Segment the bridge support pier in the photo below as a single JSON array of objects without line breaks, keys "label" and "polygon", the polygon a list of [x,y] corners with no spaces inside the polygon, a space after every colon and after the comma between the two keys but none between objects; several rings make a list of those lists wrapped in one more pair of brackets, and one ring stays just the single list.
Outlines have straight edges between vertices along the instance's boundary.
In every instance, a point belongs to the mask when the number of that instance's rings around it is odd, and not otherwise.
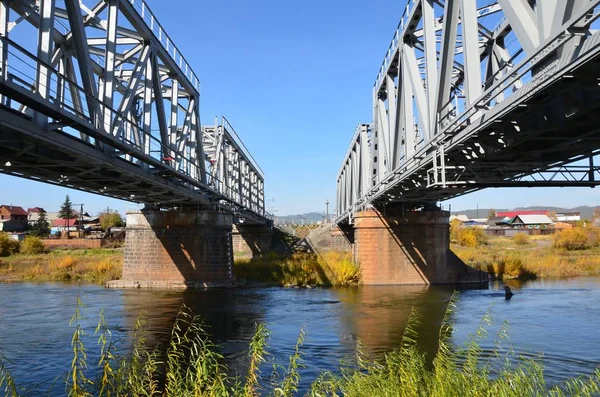
[{"label": "bridge support pier", "polygon": [[182,287],[207,287],[232,286],[234,282],[233,268],[232,231],[233,215],[203,210],[146,211],[127,212],[127,223],[123,272],[123,280],[109,283],[110,287]]},{"label": "bridge support pier", "polygon": [[375,209],[359,212],[355,215],[354,230],[354,256],[361,269],[363,284],[368,285],[437,284],[487,284],[488,275],[467,266],[449,250],[449,213],[445,211],[392,211],[386,209],[385,215]]},{"label": "bridge support pier", "polygon": [[256,257],[270,251],[273,237],[273,225],[250,225],[238,224],[233,226],[233,234],[232,236],[234,257],[248,258],[252,257]]}]

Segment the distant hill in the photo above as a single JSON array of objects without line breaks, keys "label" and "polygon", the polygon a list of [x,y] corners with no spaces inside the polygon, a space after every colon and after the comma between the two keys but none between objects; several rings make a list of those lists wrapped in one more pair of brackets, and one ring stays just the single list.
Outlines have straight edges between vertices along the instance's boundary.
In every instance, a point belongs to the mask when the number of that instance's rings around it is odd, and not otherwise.
[{"label": "distant hill", "polygon": [[[323,221],[326,214],[322,213],[314,212],[310,212],[308,213],[293,215],[277,216],[278,219],[283,220],[298,220],[303,219],[307,221]],[[330,216],[332,215],[331,213]]]},{"label": "distant hill", "polygon": [[[531,207],[503,208],[498,208],[492,209],[497,212],[502,211],[508,211],[529,210],[533,211],[538,210],[542,210],[558,212],[580,212],[581,216],[581,219],[592,219],[595,207],[585,206],[570,208],[543,206],[530,206]],[[490,209],[481,208],[478,210],[472,209],[461,211],[452,211],[452,215],[461,214],[465,214],[469,219],[478,218],[487,218],[490,211]]]}]

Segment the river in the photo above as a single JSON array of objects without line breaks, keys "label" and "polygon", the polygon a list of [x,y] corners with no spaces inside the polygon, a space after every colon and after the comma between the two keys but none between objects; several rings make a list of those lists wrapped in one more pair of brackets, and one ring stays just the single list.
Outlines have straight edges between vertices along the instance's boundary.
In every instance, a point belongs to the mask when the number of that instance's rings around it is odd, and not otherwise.
[{"label": "river", "polygon": [[[301,370],[304,388],[321,370],[337,370],[340,360],[355,354],[356,338],[361,340],[367,353],[376,355],[397,347],[412,308],[420,313],[419,343],[425,351],[434,353],[440,325],[453,290],[448,288],[411,286],[314,289],[258,288],[194,291],[109,290],[99,286],[52,283],[0,283],[0,351],[18,384],[27,387],[32,396],[46,391],[55,380],[59,379],[52,395],[63,395],[63,376],[68,370],[72,356],[70,344],[73,328],[68,326],[78,294],[84,304],[82,325],[92,334],[101,309],[115,337],[126,342],[134,327],[140,311],[145,313],[151,343],[165,343],[179,308],[185,304],[205,320],[214,342],[219,344],[233,372],[241,372],[255,323],[265,322],[271,332],[269,359],[285,365],[302,326],[307,332],[307,339],[303,348],[305,368]],[[573,376],[592,373],[600,363],[600,278],[538,280],[512,286],[516,296],[505,302],[501,282],[492,283],[489,289],[458,290],[453,336],[454,343],[461,344],[475,331],[485,313],[491,311],[494,323],[489,329],[490,336],[482,342],[483,353],[492,351],[496,332],[506,320],[510,325],[508,344],[520,355],[530,357],[542,354],[548,383],[555,384]],[[92,351],[97,349],[91,334],[85,342]],[[92,353],[90,363],[92,368],[96,355]]]}]

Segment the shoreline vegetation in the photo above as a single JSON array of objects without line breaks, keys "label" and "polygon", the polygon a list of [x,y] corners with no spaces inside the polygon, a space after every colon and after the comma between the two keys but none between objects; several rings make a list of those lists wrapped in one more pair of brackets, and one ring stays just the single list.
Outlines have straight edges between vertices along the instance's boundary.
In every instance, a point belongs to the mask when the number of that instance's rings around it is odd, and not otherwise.
[{"label": "shoreline vegetation", "polygon": [[[302,329],[286,365],[270,362],[268,350],[269,332],[264,324],[258,324],[249,346],[242,375],[235,377],[231,375],[217,346],[211,342],[201,319],[185,307],[181,309],[173,326],[169,343],[162,349],[145,345],[144,318],[138,320],[134,331],[128,339],[132,346],[121,349],[122,340],[111,333],[102,313],[94,332],[83,328],[82,305],[78,297],[75,315],[70,324],[74,329],[71,341],[73,357],[63,376],[58,378],[48,391],[48,395],[64,387],[65,395],[74,396],[204,396],[209,397],[234,396],[253,397],[263,395],[282,397],[295,396],[306,384],[308,396],[492,396],[527,396],[531,395],[570,396],[592,396],[600,393],[600,369],[596,369],[591,375],[576,377],[550,389],[545,383],[543,366],[540,357],[531,359],[514,355],[510,347],[503,347],[507,338],[507,325],[502,326],[496,337],[495,347],[492,352],[486,352],[479,346],[492,323],[490,315],[486,314],[475,332],[462,347],[452,344],[454,300],[450,302],[439,332],[438,349],[432,364],[424,353],[418,349],[416,327],[419,317],[413,311],[404,332],[399,347],[375,359],[362,353],[360,342],[356,344],[356,356],[343,362],[335,372],[322,372],[310,383],[301,380],[306,332]],[[0,355],[0,388],[7,396],[16,397],[27,395],[27,389],[10,375],[11,365]],[[92,355],[100,358],[93,362],[89,359]],[[97,343],[89,343],[91,339],[97,339]]]},{"label": "shoreline vegetation", "polygon": [[360,284],[360,272],[358,267],[353,263],[352,254],[348,252],[328,251],[318,255],[311,253],[295,253],[291,255],[283,255],[275,253],[269,253],[262,256],[250,259],[235,259],[234,264],[234,272],[236,277],[244,279],[249,282],[260,282],[289,287],[346,286]]},{"label": "shoreline vegetation", "polygon": [[[451,250],[468,265],[488,273],[493,277],[503,279],[519,279],[523,280],[548,277],[600,276],[600,229],[577,227],[546,236],[530,236],[524,233],[519,233],[513,237],[486,236],[482,229],[461,227],[454,223],[450,225]],[[121,278],[124,252],[120,249],[55,249],[47,252],[39,238],[29,237],[19,244],[0,232],[0,281],[73,281],[103,284]],[[233,267],[236,277],[251,283],[260,283],[290,287],[310,287],[347,286],[360,285],[360,268],[353,263],[351,252],[328,251],[321,254],[298,252],[291,254],[268,253],[254,258],[235,258]]]},{"label": "shoreline vegetation", "polygon": [[493,277],[505,279],[523,279],[572,277],[587,276],[600,276],[600,229],[579,227],[564,230],[553,235],[530,236],[524,233],[518,233],[514,237],[486,236],[483,229],[471,228],[461,228],[455,223],[451,225],[451,250],[468,265],[475,268],[488,273]]}]

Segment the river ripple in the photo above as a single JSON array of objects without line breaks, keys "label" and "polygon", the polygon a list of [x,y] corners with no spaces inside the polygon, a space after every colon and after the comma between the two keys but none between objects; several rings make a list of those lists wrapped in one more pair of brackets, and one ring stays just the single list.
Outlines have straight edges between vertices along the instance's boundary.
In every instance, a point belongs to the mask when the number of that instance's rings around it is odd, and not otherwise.
[{"label": "river ripple", "polygon": [[[8,361],[8,366],[19,384],[28,387],[34,396],[45,390],[57,379],[52,395],[63,395],[64,375],[72,358],[70,343],[73,329],[68,326],[78,294],[85,305],[83,326],[92,334],[101,309],[115,337],[122,340],[125,348],[140,312],[145,313],[151,343],[166,344],[177,312],[184,303],[205,320],[214,342],[219,343],[233,373],[242,373],[248,345],[256,323],[265,322],[272,334],[269,344],[270,359],[284,365],[292,352],[299,330],[304,327],[308,335],[303,351],[305,368],[301,370],[305,387],[321,370],[337,370],[340,360],[351,358],[355,352],[356,339],[360,339],[368,353],[378,354],[397,347],[412,308],[420,313],[419,343],[426,352],[433,353],[437,347],[437,337],[447,304],[453,293],[450,288],[410,286],[314,289],[254,288],[228,290],[183,291],[108,290],[98,286],[54,283],[0,283],[0,351]],[[567,280],[539,280],[520,285],[512,285],[515,295],[511,301],[504,301],[501,283],[492,283],[489,289],[465,290],[456,292],[458,301],[453,337],[454,343],[463,343],[476,329],[485,312],[491,312],[494,320],[489,337],[481,343],[484,353],[492,351],[496,332],[504,321],[510,323],[509,343],[519,355],[528,356],[542,354],[548,383],[555,384],[573,376],[591,373],[600,363],[600,278],[580,278]],[[91,350],[95,350],[95,339],[90,335],[86,342]],[[90,357],[91,367],[97,358],[93,352]]]}]

